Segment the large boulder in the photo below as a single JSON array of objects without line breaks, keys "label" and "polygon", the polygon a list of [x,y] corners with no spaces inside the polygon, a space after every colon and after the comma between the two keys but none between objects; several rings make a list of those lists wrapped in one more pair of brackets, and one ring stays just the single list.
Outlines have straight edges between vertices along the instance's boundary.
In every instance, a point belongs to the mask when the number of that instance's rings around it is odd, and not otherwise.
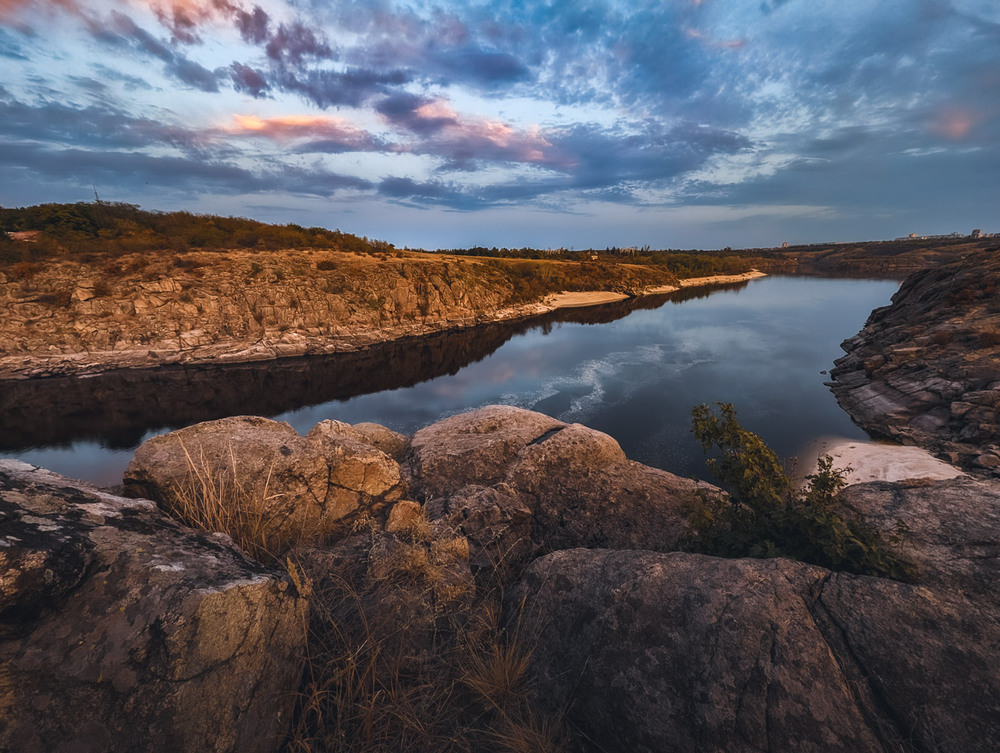
[{"label": "large boulder", "polygon": [[0,749],[28,753],[48,751],[274,751],[279,747],[289,722],[304,649],[307,605],[287,580],[246,559],[226,536],[197,533],[167,518],[152,501],[121,498],[17,461],[3,460],[0,469]]},{"label": "large boulder", "polygon": [[547,549],[560,549],[580,546],[647,549],[664,551],[676,548],[680,539],[689,529],[686,516],[688,507],[699,493],[718,494],[717,488],[628,460],[616,441],[607,435],[579,424],[567,425],[523,449],[509,471],[506,481],[535,503],[535,538]]},{"label": "large boulder", "polygon": [[566,426],[561,422],[539,413],[508,406],[487,406],[476,410],[450,417],[419,430],[412,436],[409,459],[406,465],[413,491],[427,499],[444,496],[471,484],[488,486],[502,481],[520,451],[529,444],[543,439],[551,432]]},{"label": "large boulder", "polygon": [[[672,550],[688,530],[687,507],[700,495],[721,493],[715,486],[685,479],[628,460],[613,437],[578,424],[567,424],[538,413],[507,406],[490,406],[442,420],[414,434],[405,464],[412,495],[431,504],[431,515],[444,517],[467,532],[474,553],[491,559],[499,555],[484,540],[504,534],[503,554],[513,549],[525,552],[531,549],[527,542],[517,546],[515,538],[523,535],[524,507],[532,513],[530,535],[535,548],[556,549],[583,546]],[[497,492],[484,496],[483,488],[494,488]]]},{"label": "large boulder", "polygon": [[579,729],[586,750],[675,751],[881,751],[886,750],[995,751],[1000,743],[1000,679],[996,659],[1000,633],[997,610],[921,587],[875,578],[852,576],[786,560],[728,560],[692,554],[577,549],[557,552],[536,560],[507,598],[508,617],[522,634],[534,638],[533,665],[539,681],[534,697],[541,711],[565,708],[571,725]]},{"label": "large boulder", "polygon": [[302,539],[323,540],[345,532],[360,518],[376,515],[406,492],[397,462],[362,439],[362,435],[344,430],[340,422],[321,422],[306,438],[299,435],[290,425],[262,418],[239,416],[201,423],[148,440],[136,452],[124,475],[126,493],[156,500],[179,517],[188,518],[184,510],[192,504],[246,505],[263,524],[272,551],[281,552]]}]

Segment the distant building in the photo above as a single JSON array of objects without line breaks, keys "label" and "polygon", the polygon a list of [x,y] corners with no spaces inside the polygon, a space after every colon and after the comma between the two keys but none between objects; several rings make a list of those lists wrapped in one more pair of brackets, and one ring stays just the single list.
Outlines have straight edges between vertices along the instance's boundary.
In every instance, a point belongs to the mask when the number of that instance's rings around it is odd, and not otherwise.
[{"label": "distant building", "polygon": [[918,235],[915,233],[910,233],[908,237],[912,239],[914,239],[918,238]]},{"label": "distant building", "polygon": [[782,243],[782,248],[785,249],[789,247],[789,243],[787,241]]},{"label": "distant building", "polygon": [[977,239],[982,238],[983,234],[981,229],[973,229],[971,235],[972,239]]}]

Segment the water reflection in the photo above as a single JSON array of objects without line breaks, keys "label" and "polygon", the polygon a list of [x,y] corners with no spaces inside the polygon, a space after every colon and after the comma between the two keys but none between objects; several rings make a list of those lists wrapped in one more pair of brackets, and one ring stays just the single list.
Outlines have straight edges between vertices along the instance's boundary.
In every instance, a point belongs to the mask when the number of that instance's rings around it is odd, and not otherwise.
[{"label": "water reflection", "polygon": [[87,378],[64,377],[7,383],[0,394],[0,451],[10,453],[38,447],[67,446],[80,440],[92,440],[109,449],[133,449],[149,432],[234,415],[273,416],[300,408],[356,396],[408,387],[446,374],[451,375],[496,351],[511,338],[536,329],[547,335],[560,323],[607,324],[639,310],[654,310],[668,301],[676,303],[743,287],[745,283],[716,289],[691,289],[667,295],[630,299],[599,306],[565,309],[531,319],[401,340],[343,354],[281,359],[260,363],[200,366],[173,366],[152,370],[124,370]]},{"label": "water reflection", "polygon": [[892,282],[773,277],[724,289],[699,288],[594,307],[567,309],[528,321],[482,327],[374,347],[358,353],[290,359],[252,364],[121,372],[85,379],[59,378],[5,384],[0,394],[0,452],[104,484],[116,482],[134,447],[153,433],[227,415],[251,414],[277,417],[305,433],[317,420],[375,421],[408,433],[443,416],[488,403],[506,403],[542,411],[561,419],[585,423],[615,436],[631,458],[687,475],[702,475],[702,455],[688,433],[690,408],[700,402],[722,400],[736,403],[742,421],[787,456],[821,433],[863,438],[831,397],[820,374],[839,353],[838,342],[859,330],[872,307],[886,304],[897,286]]}]

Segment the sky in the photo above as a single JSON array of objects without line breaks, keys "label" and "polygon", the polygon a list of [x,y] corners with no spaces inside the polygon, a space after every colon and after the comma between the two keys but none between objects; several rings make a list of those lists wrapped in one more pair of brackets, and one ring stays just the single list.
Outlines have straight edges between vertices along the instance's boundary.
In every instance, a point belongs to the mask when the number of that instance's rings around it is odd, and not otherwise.
[{"label": "sky", "polygon": [[257,0],[0,0],[0,206],[103,200],[337,229],[413,248],[650,246],[654,248],[720,248],[892,238],[912,233],[1000,232],[1000,1],[984,0]]}]

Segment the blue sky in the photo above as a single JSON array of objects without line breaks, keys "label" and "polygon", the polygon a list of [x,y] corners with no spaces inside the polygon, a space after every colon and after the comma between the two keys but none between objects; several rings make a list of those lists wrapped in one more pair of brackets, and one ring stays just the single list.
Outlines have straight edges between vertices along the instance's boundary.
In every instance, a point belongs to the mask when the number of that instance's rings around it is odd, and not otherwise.
[{"label": "blue sky", "polygon": [[1000,3],[990,0],[660,0],[654,2],[467,0],[0,0],[0,205],[93,199],[135,202],[149,209],[182,209],[331,227],[412,247],[513,246],[709,248],[888,238],[907,234],[1000,229]]}]

